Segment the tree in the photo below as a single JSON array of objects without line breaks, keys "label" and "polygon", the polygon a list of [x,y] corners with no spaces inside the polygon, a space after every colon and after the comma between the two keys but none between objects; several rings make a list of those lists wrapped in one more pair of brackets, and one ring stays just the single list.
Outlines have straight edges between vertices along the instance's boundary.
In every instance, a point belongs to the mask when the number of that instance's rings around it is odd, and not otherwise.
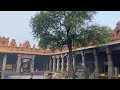
[{"label": "tree", "polygon": [[86,46],[90,44],[94,45],[98,45],[102,43],[106,43],[109,39],[110,40],[108,31],[110,30],[105,26],[93,25],[91,23],[93,16],[97,13],[94,11],[43,11],[36,13],[36,15],[35,16],[31,18],[30,25],[31,26],[34,38],[37,38],[38,42],[39,40],[39,45],[40,47],[45,49],[49,49],[53,51],[57,49],[61,49],[61,50],[65,47],[63,46],[67,46],[69,51],[68,56],[69,54],[69,60],[70,68],[69,75],[73,77],[75,76],[75,75],[72,64],[72,53],[73,47],[77,47]]}]

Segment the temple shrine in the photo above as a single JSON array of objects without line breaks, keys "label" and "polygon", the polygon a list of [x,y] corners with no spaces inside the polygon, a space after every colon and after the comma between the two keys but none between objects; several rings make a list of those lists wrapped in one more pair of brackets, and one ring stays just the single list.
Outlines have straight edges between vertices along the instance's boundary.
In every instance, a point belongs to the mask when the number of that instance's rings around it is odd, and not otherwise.
[{"label": "temple shrine", "polygon": [[[65,48],[61,51],[60,50],[56,50],[53,52],[49,50],[44,50],[40,48],[36,48],[35,45],[31,46],[28,40],[23,43],[21,43],[18,45],[16,44],[16,40],[14,39],[12,39],[10,43],[9,38],[4,37],[0,37],[0,68],[2,72],[2,76],[4,79],[4,75],[9,73],[10,74],[18,74],[29,73],[32,67],[35,71],[37,69],[40,71],[50,71],[54,72],[67,71],[69,70],[68,55],[67,56],[68,50],[69,49]],[[112,38],[111,42],[109,42],[103,45],[103,47],[94,46],[90,46],[78,48],[73,48],[73,52],[75,53],[73,56],[73,66],[75,70],[76,70],[78,66],[82,63],[84,63],[86,67],[92,75],[93,72],[96,76],[98,76],[102,74],[107,75],[108,78],[117,77],[119,77],[120,67],[120,20],[116,25],[115,29],[110,32]],[[83,54],[84,51],[84,56]]]}]

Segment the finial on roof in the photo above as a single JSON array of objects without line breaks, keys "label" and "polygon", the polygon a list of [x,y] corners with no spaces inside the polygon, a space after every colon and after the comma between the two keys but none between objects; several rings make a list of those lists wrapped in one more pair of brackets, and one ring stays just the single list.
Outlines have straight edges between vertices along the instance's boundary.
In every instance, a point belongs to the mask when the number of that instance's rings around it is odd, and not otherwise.
[{"label": "finial on roof", "polygon": [[116,25],[116,29],[115,27],[116,30],[120,30],[120,21],[118,21]]},{"label": "finial on roof", "polygon": [[20,42],[19,47],[21,47],[22,46]]},{"label": "finial on roof", "polygon": [[34,43],[33,48],[35,48],[35,44]]},{"label": "finial on roof", "polygon": [[8,38],[5,39],[8,40],[9,40],[9,36]]}]

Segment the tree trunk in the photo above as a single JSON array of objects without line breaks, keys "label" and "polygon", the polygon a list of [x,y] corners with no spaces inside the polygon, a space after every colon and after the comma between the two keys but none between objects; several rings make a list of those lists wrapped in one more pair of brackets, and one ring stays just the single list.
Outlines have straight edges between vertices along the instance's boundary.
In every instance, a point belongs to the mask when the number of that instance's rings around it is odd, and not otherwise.
[{"label": "tree trunk", "polygon": [[75,77],[75,72],[73,68],[73,65],[72,60],[73,62],[72,53],[72,41],[68,36],[68,40],[67,41],[69,42],[67,42],[69,53],[68,55],[69,65],[68,75],[74,79]]}]

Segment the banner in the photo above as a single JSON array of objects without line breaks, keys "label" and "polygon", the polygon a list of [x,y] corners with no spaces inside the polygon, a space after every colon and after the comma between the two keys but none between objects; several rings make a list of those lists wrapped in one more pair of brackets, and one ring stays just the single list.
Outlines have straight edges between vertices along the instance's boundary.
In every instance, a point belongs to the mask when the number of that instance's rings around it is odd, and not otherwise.
[{"label": "banner", "polygon": [[8,64],[6,66],[7,71],[8,70],[12,70],[12,65]]},{"label": "banner", "polygon": [[24,54],[19,54],[17,55],[21,58],[30,58],[30,59],[34,57],[34,55],[30,55]]}]

